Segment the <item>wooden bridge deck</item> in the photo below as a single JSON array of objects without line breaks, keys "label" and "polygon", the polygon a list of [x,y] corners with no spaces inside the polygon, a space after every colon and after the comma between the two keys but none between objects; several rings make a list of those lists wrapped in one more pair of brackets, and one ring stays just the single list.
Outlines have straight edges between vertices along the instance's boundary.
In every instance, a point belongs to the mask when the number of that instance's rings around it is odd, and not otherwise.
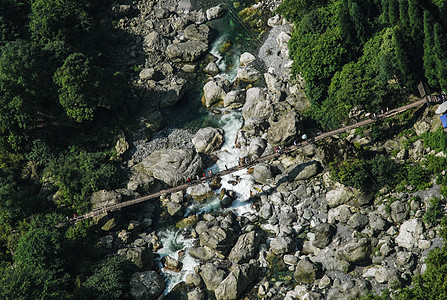
[{"label": "wooden bridge deck", "polygon": [[425,99],[421,99],[410,104],[388,111],[374,119],[366,119],[354,124],[330,131],[291,146],[281,151],[270,154],[249,162],[247,164],[235,166],[219,172],[205,178],[201,178],[197,180],[157,192],[152,194],[102,208],[90,212],[70,219],[67,222],[59,224],[58,227],[66,225],[70,223],[74,223],[100,215],[106,213],[114,211],[160,197],[160,196],[165,195],[183,190],[191,186],[197,185],[208,181],[216,177],[220,177],[239,171],[243,169],[247,169],[259,163],[267,161],[280,156],[285,153],[289,153],[316,141],[348,131],[360,127],[373,123],[380,119],[387,118],[426,103]]}]

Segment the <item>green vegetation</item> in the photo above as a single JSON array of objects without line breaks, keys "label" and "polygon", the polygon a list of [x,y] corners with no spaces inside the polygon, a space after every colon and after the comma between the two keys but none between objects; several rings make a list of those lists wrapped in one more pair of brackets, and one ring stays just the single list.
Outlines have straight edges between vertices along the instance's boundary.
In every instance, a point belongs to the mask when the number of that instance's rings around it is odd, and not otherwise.
[{"label": "green vegetation", "polygon": [[277,10],[296,26],[289,44],[290,54],[294,61],[292,69],[293,75],[303,77],[306,82],[306,93],[313,105],[309,114],[325,129],[332,129],[348,121],[349,111],[355,107],[359,107],[371,112],[399,104],[405,95],[416,92],[419,81],[427,81],[434,90],[447,88],[447,40],[445,16],[446,5],[444,1],[419,0],[323,0],[319,1],[297,0],[285,0]]},{"label": "green vegetation", "polygon": [[[111,1],[57,0],[0,0],[0,299],[63,299],[76,297],[84,299],[119,299],[127,288],[121,280],[125,266],[119,258],[106,258],[95,249],[92,239],[96,232],[85,222],[67,228],[55,229],[55,225],[76,213],[83,213],[90,209],[90,195],[96,190],[118,188],[125,177],[118,162],[112,159],[114,139],[121,125],[117,121],[126,89],[126,83],[111,56],[112,45],[119,41],[119,32],[112,27],[112,20],[108,17]],[[103,259],[102,263],[97,264],[91,263]],[[104,286],[98,285],[99,279]]]}]

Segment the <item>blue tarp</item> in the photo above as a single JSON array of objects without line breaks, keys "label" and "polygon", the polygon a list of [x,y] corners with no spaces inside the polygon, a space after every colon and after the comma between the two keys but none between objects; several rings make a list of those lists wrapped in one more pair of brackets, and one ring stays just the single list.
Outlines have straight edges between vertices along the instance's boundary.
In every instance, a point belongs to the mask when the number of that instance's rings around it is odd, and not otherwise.
[{"label": "blue tarp", "polygon": [[440,116],[440,119],[442,123],[444,128],[447,128],[447,114],[443,114],[445,115]]}]

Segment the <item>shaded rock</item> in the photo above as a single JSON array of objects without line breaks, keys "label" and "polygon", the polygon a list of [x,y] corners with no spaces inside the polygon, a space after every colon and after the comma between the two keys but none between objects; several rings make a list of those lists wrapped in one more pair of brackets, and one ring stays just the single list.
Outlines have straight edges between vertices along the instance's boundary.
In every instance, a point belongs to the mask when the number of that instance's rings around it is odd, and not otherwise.
[{"label": "shaded rock", "polygon": [[376,269],[374,276],[375,280],[379,283],[386,283],[391,279],[397,275],[396,271],[393,269],[388,268],[381,266],[377,266]]},{"label": "shaded rock", "polygon": [[417,243],[421,234],[425,231],[422,223],[419,219],[411,219],[404,222],[399,229],[399,233],[395,240],[399,246],[409,249],[417,247]]},{"label": "shaded rock", "polygon": [[260,163],[260,164],[255,165],[253,169],[253,177],[255,181],[259,183],[266,184],[268,180],[272,179],[273,176],[271,171],[270,166],[264,163]]},{"label": "shaded rock", "polygon": [[230,299],[236,299],[244,292],[246,288],[258,278],[260,270],[257,262],[253,263],[249,263],[240,265],[236,265],[229,275],[221,282],[215,291],[215,295],[217,300]]},{"label": "shaded rock", "polygon": [[205,261],[207,261],[211,259],[215,256],[215,254],[210,248],[206,247],[192,247],[188,249],[188,253],[194,258]]},{"label": "shaded rock", "polygon": [[221,17],[225,13],[225,9],[219,5],[220,6],[217,6],[210,8],[206,10],[206,16],[208,20],[212,20]]},{"label": "shaded rock", "polygon": [[357,279],[349,280],[349,279],[339,283],[335,286],[335,279],[334,284],[334,288],[330,289],[327,295],[327,299],[336,300],[357,299],[361,297],[367,293],[371,288],[371,287],[368,281],[361,279]]},{"label": "shaded rock", "polygon": [[254,257],[258,250],[259,244],[259,237],[254,230],[248,233],[241,235],[238,239],[235,245],[232,249],[228,257],[229,260],[236,264],[248,262],[252,258]]},{"label": "shaded rock", "polygon": [[237,77],[242,81],[248,83],[253,83],[260,79],[262,75],[259,71],[254,68],[246,66],[247,67],[238,67],[237,70]]},{"label": "shaded rock", "polygon": [[265,140],[263,138],[257,137],[253,137],[250,141],[250,143],[247,150],[248,150],[248,154],[252,156],[252,158],[261,157],[266,148],[267,145]]},{"label": "shaded rock", "polygon": [[187,274],[186,276],[185,283],[190,286],[196,286],[196,287],[201,285],[202,281],[202,279],[200,275],[195,273],[191,274]]},{"label": "shaded rock", "polygon": [[348,262],[354,263],[369,259],[371,251],[370,242],[367,238],[361,238],[359,239],[353,239],[341,245],[339,251],[338,249],[338,254],[340,258]]},{"label": "shaded rock", "polygon": [[240,57],[239,61],[241,66],[245,66],[256,60],[256,57],[250,53],[248,52],[244,52]]},{"label": "shaded rock", "polygon": [[323,249],[324,248],[329,245],[332,241],[333,236],[335,235],[337,230],[335,226],[327,223],[322,223],[318,225],[317,225],[313,230],[315,234],[315,239],[312,244],[316,247]]},{"label": "shaded rock", "polygon": [[369,221],[368,217],[364,215],[359,213],[355,213],[355,214],[351,216],[347,223],[351,228],[355,230],[360,231],[367,225]]},{"label": "shaded rock", "polygon": [[339,222],[346,223],[351,218],[352,214],[349,206],[347,205],[340,205],[340,206],[333,208],[328,211],[328,223],[333,224],[334,224],[338,221]]},{"label": "shaded rock", "polygon": [[109,231],[116,227],[117,223],[116,224],[116,219],[114,218],[112,218],[108,220],[101,228],[101,229],[105,231]]},{"label": "shaded rock", "polygon": [[287,144],[295,138],[299,132],[297,128],[299,125],[298,115],[292,111],[287,111],[277,117],[277,120],[273,120],[271,117],[269,120],[270,127],[267,132],[267,138],[269,143],[273,146],[275,146]]},{"label": "shaded rock", "polygon": [[202,102],[204,106],[208,108],[217,103],[221,101],[223,101],[226,96],[225,90],[214,81],[208,81],[204,86],[203,91]]},{"label": "shaded rock", "polygon": [[414,254],[410,252],[404,251],[400,251],[396,253],[396,260],[395,258],[394,266],[403,272],[407,270],[412,270],[414,267],[416,263],[416,258]]},{"label": "shaded rock", "polygon": [[208,45],[205,43],[200,41],[196,41],[188,41],[181,43],[175,44],[171,44],[167,47],[166,52],[167,56],[173,61],[178,62],[192,62],[196,61],[205,54],[208,50]]},{"label": "shaded rock", "polygon": [[401,223],[408,217],[409,213],[409,206],[405,203],[402,202],[398,200],[399,201],[395,201],[390,205],[391,211],[391,216],[394,222],[399,223]]},{"label": "shaded rock", "polygon": [[231,91],[227,93],[223,101],[224,105],[224,107],[231,109],[235,109],[239,108],[243,106],[245,101],[245,92],[241,90],[237,90],[239,91]]},{"label": "shaded rock", "polygon": [[381,218],[377,212],[373,212],[368,215],[369,217],[369,225],[371,228],[373,230],[378,232],[379,231],[385,231],[388,225],[386,221]]},{"label": "shaded rock", "polygon": [[184,210],[182,205],[177,203],[171,202],[170,201],[167,205],[167,209],[168,213],[172,216],[182,216],[183,214],[183,210]]},{"label": "shaded rock", "polygon": [[162,187],[161,183],[158,180],[151,176],[145,173],[139,172],[134,172],[134,174],[132,174],[131,178],[127,185],[127,189],[131,191],[142,193],[149,193],[157,191],[159,191]]},{"label": "shaded rock", "polygon": [[274,253],[278,255],[281,254],[289,253],[295,250],[296,244],[292,238],[287,236],[278,236],[280,237],[273,238],[271,241],[270,246],[270,250]]},{"label": "shaded rock", "polygon": [[296,180],[307,180],[314,176],[318,174],[318,171],[320,166],[319,162],[315,161],[311,161],[301,164],[300,164],[295,167],[288,173],[288,177],[291,179]]},{"label": "shaded rock", "polygon": [[203,290],[197,289],[195,289],[187,293],[188,300],[204,300],[205,298],[205,292]]},{"label": "shaded rock", "polygon": [[187,26],[184,30],[184,34],[187,39],[192,40],[207,42],[211,39],[211,32],[209,27],[205,24],[198,25],[194,24],[192,24]]},{"label": "shaded rock", "polygon": [[132,263],[139,269],[143,268],[152,269],[154,262],[154,256],[151,249],[146,247],[136,247],[134,248],[127,248],[119,249],[117,253],[123,256]]},{"label": "shaded rock", "polygon": [[325,248],[312,259],[314,260],[312,261],[321,263],[326,270],[329,271],[339,271],[345,273],[347,273],[349,269],[350,263],[339,258],[335,250],[331,248]]},{"label": "shaded rock", "polygon": [[185,92],[186,88],[185,87],[185,83],[173,82],[164,87],[166,91],[161,95],[160,101],[160,105],[163,109],[164,108],[175,105],[183,96]]},{"label": "shaded rock", "polygon": [[221,282],[227,277],[227,275],[225,271],[221,269],[218,269],[215,265],[211,263],[207,263],[207,264],[201,266],[200,269],[200,273],[199,273],[205,283],[207,290],[211,291],[215,291],[218,287]]},{"label": "shaded rock", "polygon": [[152,176],[166,183],[171,186],[175,186],[185,182],[187,178],[193,178],[202,170],[203,164],[201,158],[195,151],[188,149],[162,149],[154,151],[154,152],[133,168],[137,173],[144,173],[150,176]]},{"label": "shaded rock", "polygon": [[123,132],[120,132],[118,135],[117,141],[115,145],[116,156],[119,157],[123,155],[129,148],[129,145],[127,141]]},{"label": "shaded rock", "polygon": [[235,242],[237,237],[231,228],[224,229],[218,226],[214,226],[209,229],[201,233],[199,237],[201,246],[206,246],[226,256],[233,246]]},{"label": "shaded rock", "polygon": [[331,208],[336,207],[340,205],[348,203],[354,196],[354,194],[350,188],[343,186],[341,186],[327,192],[326,195],[326,200],[328,204]]},{"label": "shaded rock", "polygon": [[163,259],[163,267],[167,269],[175,272],[179,272],[182,270],[183,264],[179,261],[169,256],[165,256]]},{"label": "shaded rock", "polygon": [[155,72],[156,71],[152,68],[145,68],[139,72],[139,78],[143,80],[150,79],[152,78]]},{"label": "shaded rock", "polygon": [[120,203],[123,196],[115,191],[99,190],[101,191],[94,192],[91,196],[90,200],[92,204],[92,209],[94,210],[103,208],[111,205]]},{"label": "shaded rock", "polygon": [[165,288],[165,282],[163,278],[159,274],[154,271],[147,271],[145,272],[138,272],[133,274],[130,281],[130,293],[133,299],[140,300],[146,300],[157,299],[163,292]]},{"label": "shaded rock", "polygon": [[296,285],[294,289],[294,290],[287,292],[286,296],[284,300],[306,299],[307,300],[319,300],[324,299],[323,296],[316,292],[309,291],[307,287],[303,285]]},{"label": "shaded rock", "polygon": [[160,34],[157,31],[153,31],[145,36],[144,39],[143,46],[146,52],[161,52],[165,50],[168,45],[168,41]]},{"label": "shaded rock", "polygon": [[306,257],[306,258],[300,260],[296,266],[295,272],[294,275],[294,279],[299,283],[305,283],[310,284],[314,282],[320,274],[321,270],[320,265],[316,264],[311,261]]},{"label": "shaded rock", "polygon": [[195,147],[197,152],[205,153],[208,154],[220,148],[224,144],[223,130],[219,128],[208,127],[204,128],[201,128],[195,135],[192,141]]}]

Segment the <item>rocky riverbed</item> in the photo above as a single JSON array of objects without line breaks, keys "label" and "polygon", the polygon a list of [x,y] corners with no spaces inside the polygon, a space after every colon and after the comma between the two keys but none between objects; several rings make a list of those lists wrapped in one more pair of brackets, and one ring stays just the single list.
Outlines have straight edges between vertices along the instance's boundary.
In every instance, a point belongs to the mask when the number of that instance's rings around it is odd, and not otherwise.
[{"label": "rocky riverbed", "polygon": [[[348,157],[355,149],[354,143],[367,144],[376,152],[397,153],[396,159],[420,160],[426,154],[444,155],[423,147],[420,140],[415,141],[408,150],[402,146],[402,137],[376,144],[352,131],[344,138],[336,137],[307,146],[292,153],[255,166],[246,172],[197,186],[119,213],[94,219],[104,233],[97,243],[106,254],[120,254],[131,262],[134,273],[130,280],[130,297],[134,299],[161,299],[165,295],[180,299],[239,299],[352,299],[372,290],[379,291],[387,287],[408,283],[411,276],[423,272],[428,251],[441,243],[436,227],[425,224],[422,219],[431,199],[441,196],[437,184],[424,191],[413,192],[410,186],[403,192],[394,192],[383,189],[376,194],[368,194],[333,181],[327,169],[328,163],[335,157]],[[274,152],[275,147],[288,145],[305,133],[311,136],[318,133],[318,129],[304,128],[300,113],[311,105],[302,92],[303,83],[298,80],[291,81],[287,46],[292,27],[278,15],[267,20],[272,29],[257,53],[243,53],[239,58],[236,81],[231,82],[222,74],[209,53],[212,37],[207,21],[225,14],[225,7],[214,7],[205,11],[195,10],[194,1],[137,1],[130,5],[115,5],[112,10],[117,17],[120,28],[129,33],[129,44],[121,51],[131,57],[126,63],[141,69],[134,77],[134,96],[128,100],[127,107],[140,121],[134,135],[128,138],[134,152],[127,161],[132,175],[127,187],[114,191],[101,191],[92,195],[92,202],[99,207],[179,184],[203,174],[209,168],[221,169],[233,162],[255,159]],[[190,80],[197,77],[197,71],[210,74],[203,86],[202,105],[214,113],[220,128],[186,129],[163,128],[167,123],[159,109],[180,102]],[[437,127],[432,108],[427,110],[414,128],[418,135]],[[269,7],[275,7],[275,1],[260,1]],[[171,286],[174,279],[183,283]]]}]

